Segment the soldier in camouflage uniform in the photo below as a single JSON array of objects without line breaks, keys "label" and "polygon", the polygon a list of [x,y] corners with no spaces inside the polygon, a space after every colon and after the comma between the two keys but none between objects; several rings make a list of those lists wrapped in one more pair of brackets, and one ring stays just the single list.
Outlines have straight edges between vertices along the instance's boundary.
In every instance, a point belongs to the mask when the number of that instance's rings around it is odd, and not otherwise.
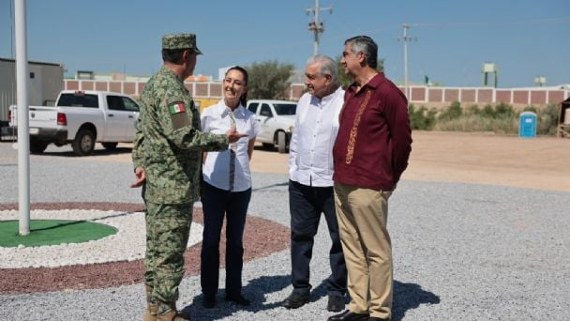
[{"label": "soldier in camouflage uniform", "polygon": [[196,63],[196,58],[201,52],[196,45],[195,34],[169,34],[162,37],[162,54],[164,65],[147,83],[141,97],[141,109],[132,156],[135,169],[136,180],[130,187],[143,187],[143,197],[146,207],[146,239],[145,280],[148,304],[144,320],[185,320],[176,310],[176,301],[178,297],[178,287],[184,275],[184,261],[183,254],[187,245],[192,218],[193,204],[199,196],[199,192],[202,152],[225,150],[232,143],[245,136],[236,132],[234,127],[223,135],[200,132],[200,115],[183,80],[192,74]]}]

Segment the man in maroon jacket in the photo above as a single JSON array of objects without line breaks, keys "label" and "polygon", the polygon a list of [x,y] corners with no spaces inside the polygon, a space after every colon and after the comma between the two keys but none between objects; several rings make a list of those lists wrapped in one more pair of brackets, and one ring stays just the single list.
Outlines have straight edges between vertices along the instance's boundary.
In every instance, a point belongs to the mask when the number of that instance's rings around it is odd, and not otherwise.
[{"label": "man in maroon jacket", "polygon": [[377,44],[368,36],[358,36],[346,40],[341,62],[347,74],[355,81],[345,92],[345,103],[340,115],[340,127],[333,151],[335,203],[341,237],[349,278],[348,289],[351,299],[347,310],[339,314],[329,317],[329,320],[387,320],[391,318],[391,313],[393,294],[393,269],[390,238],[387,229],[388,200],[408,163],[412,140],[408,114],[407,99],[399,89],[381,73],[377,72]]}]

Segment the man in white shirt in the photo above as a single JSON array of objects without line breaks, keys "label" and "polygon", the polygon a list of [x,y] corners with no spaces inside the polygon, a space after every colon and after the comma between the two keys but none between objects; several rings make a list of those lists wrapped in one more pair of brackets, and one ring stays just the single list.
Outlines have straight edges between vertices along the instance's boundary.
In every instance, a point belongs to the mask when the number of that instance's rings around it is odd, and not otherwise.
[{"label": "man in white shirt", "polygon": [[344,91],[337,83],[337,63],[328,56],[317,55],[308,60],[305,70],[307,92],[298,101],[295,127],[290,144],[289,165],[289,193],[291,220],[291,252],[293,293],[283,301],[284,307],[291,309],[300,307],[309,302],[311,286],[309,282],[310,268],[314,238],[318,229],[321,213],[324,213],[332,243],[329,256],[332,273],[327,281],[328,299],[327,310],[335,312],[344,310],[347,281],[347,272],[341,245],[334,203],[333,180],[333,161],[332,150],[337,134],[339,123],[338,116],[344,102]]}]

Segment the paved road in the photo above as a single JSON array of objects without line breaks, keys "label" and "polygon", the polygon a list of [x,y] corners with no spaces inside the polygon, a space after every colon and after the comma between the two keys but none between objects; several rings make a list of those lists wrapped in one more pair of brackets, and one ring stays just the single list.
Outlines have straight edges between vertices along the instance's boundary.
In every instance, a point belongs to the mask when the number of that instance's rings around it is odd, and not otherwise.
[{"label": "paved road", "polygon": [[[548,191],[488,185],[403,180],[390,201],[389,227],[394,245],[395,273],[395,291],[394,320],[570,320],[570,303],[567,298],[570,293],[570,243],[568,207],[570,203],[570,192]],[[326,310],[326,292],[322,283],[329,271],[326,255],[330,246],[325,226],[322,222],[317,237],[312,268],[313,291],[311,304],[292,312],[281,307],[280,303],[289,293],[289,252],[284,251],[246,263],[244,269],[245,294],[254,299],[254,304],[246,310],[224,304],[213,310],[202,310],[200,303],[198,275],[183,280],[179,305],[192,314],[196,320],[324,320],[329,314]],[[31,202],[85,201],[140,202],[139,192],[127,187],[133,178],[131,165],[124,163],[71,157],[63,151],[31,157]],[[0,320],[140,320],[144,304],[142,284],[118,288],[0,296]],[[249,213],[289,226],[286,174],[254,173],[254,192]],[[15,154],[8,143],[0,143],[0,203],[17,202],[17,168]]]}]

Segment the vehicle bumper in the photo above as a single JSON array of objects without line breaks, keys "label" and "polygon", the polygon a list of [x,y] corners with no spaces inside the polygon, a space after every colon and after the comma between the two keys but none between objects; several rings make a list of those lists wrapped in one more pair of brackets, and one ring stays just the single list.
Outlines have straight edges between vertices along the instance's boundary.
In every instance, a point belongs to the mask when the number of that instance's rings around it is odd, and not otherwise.
[{"label": "vehicle bumper", "polygon": [[9,122],[1,121],[0,122],[0,135],[8,135],[8,131],[10,127],[8,123]]},{"label": "vehicle bumper", "polygon": [[[35,128],[31,127],[29,130],[30,135],[30,139],[42,141],[52,142],[61,145],[67,143],[67,137],[68,133],[67,129],[62,129],[40,128]],[[15,133],[17,136],[17,127],[9,127],[8,130],[9,133]]]},{"label": "vehicle bumper", "polygon": [[5,138],[11,138],[13,137],[11,132],[9,130],[10,126],[9,128],[8,122],[4,121],[0,121],[0,141],[1,141]]}]

